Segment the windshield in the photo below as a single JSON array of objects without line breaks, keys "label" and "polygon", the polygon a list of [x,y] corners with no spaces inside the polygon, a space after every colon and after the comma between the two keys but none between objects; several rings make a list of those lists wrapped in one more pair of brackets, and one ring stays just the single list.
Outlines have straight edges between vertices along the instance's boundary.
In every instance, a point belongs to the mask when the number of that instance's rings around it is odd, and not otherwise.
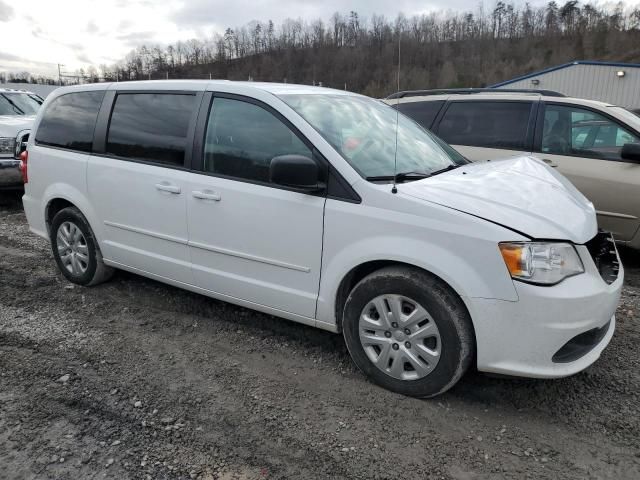
[{"label": "windshield", "polygon": [[32,94],[24,93],[0,92],[0,115],[35,115],[42,103],[42,99]]},{"label": "windshield", "polygon": [[[362,177],[393,177],[394,173],[408,172],[428,174],[458,164],[466,163],[466,160],[438,138],[401,113],[396,117],[396,111],[383,103],[363,96],[336,94],[283,94],[279,96],[318,131],[350,164]],[[396,118],[398,122],[397,147],[397,168],[393,168],[396,157]]]}]

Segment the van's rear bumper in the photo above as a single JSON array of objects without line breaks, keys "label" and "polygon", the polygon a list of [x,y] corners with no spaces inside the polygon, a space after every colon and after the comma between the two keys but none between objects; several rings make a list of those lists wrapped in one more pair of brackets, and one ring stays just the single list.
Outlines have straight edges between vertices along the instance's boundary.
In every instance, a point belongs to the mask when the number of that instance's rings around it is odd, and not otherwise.
[{"label": "van's rear bumper", "polygon": [[28,183],[25,189],[25,193],[22,198],[23,205],[30,231],[44,238],[48,239],[48,233],[45,218],[45,213],[40,202],[36,199],[29,195]]},{"label": "van's rear bumper", "polygon": [[513,302],[491,299],[465,298],[473,319],[477,343],[477,367],[481,371],[508,375],[541,378],[554,378],[572,375],[586,368],[598,359],[612,338],[615,328],[615,313],[620,297],[624,274],[622,266],[614,283],[607,284],[598,271],[586,246],[576,246],[585,266],[585,273],[567,279],[557,285],[546,287],[514,282],[520,300]]}]

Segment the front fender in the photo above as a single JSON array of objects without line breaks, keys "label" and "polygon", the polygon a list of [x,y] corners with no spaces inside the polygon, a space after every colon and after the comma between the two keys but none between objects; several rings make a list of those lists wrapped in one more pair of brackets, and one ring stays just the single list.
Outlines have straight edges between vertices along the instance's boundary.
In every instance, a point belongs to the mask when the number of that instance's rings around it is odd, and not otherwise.
[{"label": "front fender", "polygon": [[521,237],[492,223],[444,207],[420,205],[419,216],[412,213],[391,212],[362,205],[334,205],[328,200],[325,212],[325,231],[323,248],[322,271],[316,315],[316,319],[328,327],[336,324],[335,305],[342,280],[356,267],[371,261],[391,261],[418,267],[439,277],[463,298],[489,298],[517,302],[518,296],[497,244],[506,239],[513,239]]}]

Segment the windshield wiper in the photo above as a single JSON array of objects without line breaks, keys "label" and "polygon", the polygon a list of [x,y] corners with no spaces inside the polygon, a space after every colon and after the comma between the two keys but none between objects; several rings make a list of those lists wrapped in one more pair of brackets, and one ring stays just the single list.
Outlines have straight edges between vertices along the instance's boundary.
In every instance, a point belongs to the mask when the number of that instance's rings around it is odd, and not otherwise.
[{"label": "windshield wiper", "polygon": [[395,183],[401,183],[405,181],[409,181],[418,180],[426,178],[458,168],[461,165],[455,164],[451,164],[444,168],[430,172],[416,172],[418,171],[401,172],[396,174],[395,177],[392,175],[378,176],[374,176],[366,177],[366,180],[371,181],[390,181],[395,179]]},{"label": "windshield wiper", "polygon": [[460,167],[462,165],[455,164],[451,164],[444,168],[439,170],[434,171],[430,173],[430,176],[437,175],[441,173],[442,173],[453,170]]},{"label": "windshield wiper", "polygon": [[21,109],[10,99],[5,95],[4,94],[0,94],[14,109],[16,112],[17,113],[23,115],[26,113]]},{"label": "windshield wiper", "polygon": [[376,176],[372,176],[366,177],[366,180],[371,181],[391,181],[395,180],[396,183],[401,183],[405,181],[409,181],[422,179],[430,177],[431,175],[430,173],[422,172],[411,171],[409,172],[400,172],[395,175]]}]

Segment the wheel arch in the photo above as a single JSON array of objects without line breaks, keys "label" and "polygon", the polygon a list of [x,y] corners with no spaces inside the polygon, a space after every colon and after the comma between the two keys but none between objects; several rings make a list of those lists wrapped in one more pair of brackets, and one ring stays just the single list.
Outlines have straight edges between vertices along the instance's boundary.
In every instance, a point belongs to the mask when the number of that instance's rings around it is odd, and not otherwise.
[{"label": "wheel arch", "polygon": [[76,207],[73,203],[66,199],[57,197],[50,200],[45,207],[45,222],[48,234],[50,234],[51,224],[53,219],[57,213],[65,208],[70,207]]},{"label": "wheel arch", "polygon": [[99,243],[102,238],[102,231],[96,219],[95,211],[83,193],[67,184],[51,184],[43,196],[43,208],[42,213],[44,216],[47,234],[50,235],[51,222],[56,213],[64,208],[71,207],[77,208],[87,221]]},{"label": "wheel arch", "polygon": [[405,262],[396,260],[370,260],[355,266],[344,276],[340,282],[335,296],[334,311],[336,322],[336,327],[338,331],[342,331],[342,316],[346,300],[353,289],[362,279],[374,272],[390,266],[396,266],[410,269],[419,270],[429,275],[434,277],[453,293],[460,298],[471,319],[469,310],[461,294],[449,283],[438,275],[420,266]]}]

